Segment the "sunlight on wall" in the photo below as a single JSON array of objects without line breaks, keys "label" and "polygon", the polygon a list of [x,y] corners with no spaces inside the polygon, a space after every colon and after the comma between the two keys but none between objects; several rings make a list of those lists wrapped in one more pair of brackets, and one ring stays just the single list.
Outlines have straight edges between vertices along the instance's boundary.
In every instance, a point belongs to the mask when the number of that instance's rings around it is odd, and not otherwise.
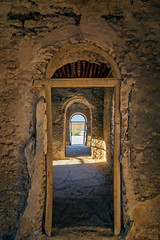
[{"label": "sunlight on wall", "polygon": [[92,157],[96,159],[104,159],[102,160],[106,161],[106,145],[104,140],[96,139],[93,138],[92,141],[92,149],[91,147],[92,151]]},{"label": "sunlight on wall", "polygon": [[86,156],[70,157],[70,159],[65,159],[57,160],[57,159],[53,161],[53,166],[62,165],[82,164],[86,164],[101,163],[106,163],[107,161],[106,157],[106,153],[107,149],[106,144],[104,140],[94,139],[92,139],[92,148],[91,146],[92,155],[90,156]]}]

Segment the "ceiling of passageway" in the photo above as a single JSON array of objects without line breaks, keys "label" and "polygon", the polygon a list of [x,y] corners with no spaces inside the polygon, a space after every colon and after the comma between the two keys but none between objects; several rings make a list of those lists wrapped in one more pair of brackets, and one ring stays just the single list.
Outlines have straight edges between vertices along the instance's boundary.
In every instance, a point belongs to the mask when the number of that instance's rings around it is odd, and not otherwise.
[{"label": "ceiling of passageway", "polygon": [[69,63],[58,69],[56,71],[53,75],[52,78],[102,78],[113,77],[111,67],[104,63],[97,64],[95,63],[91,63],[87,61],[83,60],[75,62],[72,63]]}]

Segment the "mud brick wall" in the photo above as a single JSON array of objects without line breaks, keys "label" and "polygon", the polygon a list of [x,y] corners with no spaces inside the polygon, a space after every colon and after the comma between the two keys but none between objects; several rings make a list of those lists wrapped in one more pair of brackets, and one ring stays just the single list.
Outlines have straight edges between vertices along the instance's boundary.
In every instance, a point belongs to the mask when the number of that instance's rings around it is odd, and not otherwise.
[{"label": "mud brick wall", "polygon": [[[160,7],[159,0],[119,0],[115,1],[97,0],[68,0],[64,1],[24,0],[1,0],[0,6],[0,112],[0,192],[0,239],[15,239],[17,233],[17,239],[40,239],[43,222],[45,178],[45,166],[37,164],[36,152],[37,134],[37,125],[45,119],[38,120],[36,113],[39,90],[34,89],[32,85],[34,79],[43,79],[46,73],[46,69],[51,59],[55,56],[65,44],[86,43],[103,49],[114,58],[120,70],[122,78],[120,98],[121,122],[121,158],[122,198],[122,215],[124,230],[124,238],[129,240],[136,239],[142,239],[159,240],[158,227],[160,222],[158,209],[159,203],[159,173],[160,167],[159,163],[160,155],[159,145],[160,139],[160,123],[159,119],[160,105],[160,60],[159,56],[160,48]],[[34,195],[35,189],[37,194],[41,200],[33,217],[32,210],[28,207]],[[45,149],[41,154],[40,160],[45,161]],[[42,183],[40,189],[36,188],[37,181]],[[28,215],[33,221],[24,221]],[[44,135],[45,129],[41,129]],[[41,145],[45,148],[45,143]],[[43,112],[45,116],[45,107]]]}]

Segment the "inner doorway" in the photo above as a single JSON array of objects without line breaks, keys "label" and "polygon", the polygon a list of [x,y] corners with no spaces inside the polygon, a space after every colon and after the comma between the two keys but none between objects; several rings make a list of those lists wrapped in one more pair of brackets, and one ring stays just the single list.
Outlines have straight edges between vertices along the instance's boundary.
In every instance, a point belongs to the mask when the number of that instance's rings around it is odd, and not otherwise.
[{"label": "inner doorway", "polygon": [[[87,120],[86,116],[81,113],[73,113],[75,114],[71,115],[69,122],[69,145],[66,145],[66,149],[65,154],[66,157],[73,157],[90,156],[91,154],[91,147],[89,143],[89,139],[87,142],[87,135],[89,135],[87,129]],[[66,131],[68,131],[68,128],[66,128]]]},{"label": "inner doorway", "polygon": [[[53,169],[53,232],[66,228],[86,228],[90,229],[93,228],[98,229],[99,227],[106,230],[113,229],[113,166],[110,166],[109,159],[106,159],[106,143],[108,151],[110,143],[107,143],[104,132],[109,131],[108,138],[111,138],[111,131],[110,126],[112,122],[111,115],[111,107],[109,107],[107,111],[106,97],[112,102],[113,94],[112,88],[97,87],[79,88],[52,88],[52,97],[53,111],[52,115],[53,129],[53,148],[54,152]],[[64,158],[62,150],[64,133],[65,133],[65,146],[66,154]],[[77,139],[72,139],[72,136],[83,137],[76,142]],[[85,153],[88,148],[90,154]]]},{"label": "inner doorway", "polygon": [[70,139],[70,144],[73,145],[86,145],[87,128],[87,121],[85,117],[80,113],[78,113],[74,114],[71,118],[69,123],[70,127],[69,130],[70,132],[69,131]]},{"label": "inner doorway", "polygon": [[90,156],[91,154],[91,149],[92,133],[91,129],[92,123],[92,112],[91,107],[88,101],[90,100],[87,95],[91,95],[91,89],[81,88],[75,88],[69,89],[69,88],[64,91],[68,97],[69,99],[65,109],[65,118],[64,116],[65,121],[64,125],[65,131],[65,137],[64,141],[65,147],[65,156],[68,157],[73,157]]}]

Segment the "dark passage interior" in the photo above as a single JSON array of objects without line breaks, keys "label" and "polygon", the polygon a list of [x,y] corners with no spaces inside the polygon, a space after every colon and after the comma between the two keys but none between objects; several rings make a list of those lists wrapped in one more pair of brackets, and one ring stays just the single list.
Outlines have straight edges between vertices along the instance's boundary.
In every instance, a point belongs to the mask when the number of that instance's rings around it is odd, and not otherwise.
[{"label": "dark passage interior", "polygon": [[[59,228],[88,227],[101,227],[113,229],[113,168],[112,164],[113,138],[113,119],[114,115],[113,106],[113,92],[111,88],[52,88],[52,107],[53,129],[53,153],[54,157],[53,164],[53,229]],[[72,136],[81,136],[73,127],[71,120],[76,114],[80,114],[85,118],[83,127],[78,125],[79,123],[76,118],[74,127],[83,130],[83,143],[73,142]]]}]

